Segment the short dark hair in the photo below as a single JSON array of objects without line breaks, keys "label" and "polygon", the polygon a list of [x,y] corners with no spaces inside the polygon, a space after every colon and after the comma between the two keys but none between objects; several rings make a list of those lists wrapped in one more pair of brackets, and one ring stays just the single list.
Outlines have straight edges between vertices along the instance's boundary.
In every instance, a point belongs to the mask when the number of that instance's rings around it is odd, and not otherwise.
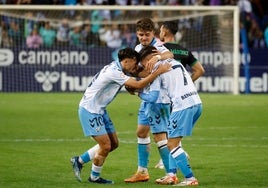
[{"label": "short dark hair", "polygon": [[138,64],[139,60],[140,62],[140,57],[139,53],[134,50],[134,49],[128,47],[120,50],[119,50],[118,54],[118,58],[120,62],[127,58],[136,59]]},{"label": "short dark hair", "polygon": [[155,31],[156,29],[155,30],[155,25],[153,21],[149,18],[144,18],[140,19],[138,22],[137,20],[136,27],[136,31]]},{"label": "short dark hair", "polygon": [[147,56],[153,53],[155,53],[155,50],[157,50],[154,46],[148,45],[150,46],[144,46],[146,47],[142,48],[140,52],[139,52],[141,60],[143,59]]},{"label": "short dark hair", "polygon": [[174,36],[177,32],[178,30],[178,23],[175,21],[166,21],[163,23],[163,27],[170,31]]}]

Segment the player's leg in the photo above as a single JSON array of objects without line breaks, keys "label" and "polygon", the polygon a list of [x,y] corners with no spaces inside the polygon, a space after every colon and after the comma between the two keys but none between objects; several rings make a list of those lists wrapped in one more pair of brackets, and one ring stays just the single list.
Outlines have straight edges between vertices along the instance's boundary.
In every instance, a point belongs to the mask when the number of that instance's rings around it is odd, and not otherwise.
[{"label": "player's leg", "polygon": [[[175,160],[177,166],[185,177],[184,181],[180,182],[177,186],[199,185],[197,180],[194,176],[192,169],[189,164],[189,160],[188,160],[185,152],[181,146],[180,145],[183,136],[189,136],[192,134],[192,130],[195,124],[195,123],[200,116],[201,114],[202,108],[201,104],[181,111],[171,113],[170,122],[170,123],[168,127],[169,131],[167,132],[169,133],[168,138],[168,146],[170,150],[170,160]],[[175,122],[181,122],[179,123],[173,123]]]},{"label": "player's leg", "polygon": [[[108,134],[93,136],[93,138],[99,145],[99,149],[96,154],[93,160],[92,166],[91,173],[90,177],[88,179],[90,182],[104,184],[113,184],[113,181],[104,179],[100,176],[103,166],[105,160],[109,153],[116,149],[118,146],[118,138],[113,124],[106,110],[102,116],[103,123],[101,124],[104,125],[106,133]],[[101,119],[98,120],[101,122]]]},{"label": "player's leg", "polygon": [[94,158],[96,153],[99,149],[99,144],[94,145],[93,147],[86,151],[78,157],[79,164],[80,162],[82,165],[89,162],[90,160],[91,162]]},{"label": "player's leg", "polygon": [[[165,167],[163,163],[163,161],[161,157],[158,162],[155,166],[155,168],[160,169],[164,169]],[[185,151],[185,153],[187,157],[188,161],[190,158],[189,154]],[[180,145],[182,148],[182,141],[181,139]]]},{"label": "player's leg", "polygon": [[169,160],[169,156],[170,152],[167,146],[167,128],[169,120],[170,114],[170,104],[154,103],[156,104],[150,104],[148,109],[149,109],[146,113],[147,116],[150,121],[150,125],[151,131],[153,134],[154,141],[157,145],[159,153],[163,162],[165,168],[166,174],[163,178],[156,179],[156,183],[164,185],[176,184],[178,181],[176,174],[176,168],[170,168]]},{"label": "player's leg", "polygon": [[155,168],[160,169],[164,169],[165,168],[163,162],[164,161],[160,158],[158,162],[155,166]]},{"label": "player's leg", "polygon": [[138,158],[138,169],[136,173],[129,178],[126,178],[124,181],[128,183],[142,182],[147,181],[149,180],[148,165],[150,150],[150,128],[148,120],[145,114],[146,103],[142,102],[139,109],[138,118],[138,124],[136,132],[138,145],[137,144]]},{"label": "player's leg", "polygon": [[[103,145],[101,146],[98,144],[86,151],[78,157],[79,156],[72,157],[71,160],[72,165],[75,176],[77,180],[81,181],[81,172],[83,164],[93,160],[95,159],[97,152],[106,153],[102,151],[106,149],[104,148],[108,148],[109,152],[118,146],[118,142],[116,134],[113,136],[109,135],[115,132],[112,124],[107,113],[105,111],[104,115],[98,114],[93,114],[89,112],[85,109],[83,108],[79,108],[78,112],[81,125],[85,136],[91,136],[95,138],[99,136],[106,135],[107,139],[110,141],[105,144],[109,144],[107,145]],[[93,121],[97,119],[100,121]],[[91,122],[90,124],[88,123]]]},{"label": "player's leg", "polygon": [[84,164],[90,162],[88,161],[92,161],[94,159],[95,155],[99,148],[99,144],[96,144],[96,145],[89,149],[79,156],[75,156],[71,158],[71,162],[73,167],[74,174],[78,181],[82,181],[81,176],[81,171]]},{"label": "player's leg", "polygon": [[110,134],[111,135],[106,134],[106,135],[93,136],[93,138],[99,145],[99,149],[96,154],[93,160],[90,177],[89,176],[88,180],[93,183],[108,184],[113,184],[113,181],[104,179],[100,176],[102,171],[105,160],[111,150],[111,142],[110,137],[113,137],[117,139],[115,133],[113,133],[113,136]]},{"label": "player's leg", "polygon": [[151,131],[153,134],[154,141],[157,145],[159,153],[163,162],[164,168],[165,168],[167,173],[168,173],[169,167],[169,162],[168,158],[169,154],[169,151],[167,147],[167,127],[169,122],[170,112],[170,104],[154,103],[156,104],[149,104],[148,106],[148,110],[146,110],[146,114],[148,118],[150,121],[150,125]]},{"label": "player's leg", "polygon": [[131,178],[126,178],[124,181],[128,183],[143,182],[148,181],[149,179],[148,164],[150,152],[150,127],[147,125],[138,125],[136,132],[138,139],[137,137],[138,146],[137,144],[138,158],[138,168],[135,174],[130,177]]},{"label": "player's leg", "polygon": [[137,133],[138,141],[137,139],[138,145],[138,171],[142,171],[148,173],[148,164],[150,153],[151,148],[150,131],[150,127],[147,125],[138,125],[137,131],[136,135]]},{"label": "player's leg", "polygon": [[180,140],[181,142],[181,138],[169,138],[168,143],[168,145],[171,151],[170,152],[170,159],[171,161],[174,160],[177,167],[182,173],[185,178],[183,181],[176,185],[180,186],[197,185],[198,185],[198,182],[193,173],[192,168],[191,168],[188,160],[184,150],[179,145]]},{"label": "player's leg", "polygon": [[[97,144],[79,156],[75,156],[71,158],[71,162],[75,176],[78,181],[82,181],[81,176],[81,171],[84,163],[86,163],[92,160],[94,157],[96,153],[99,148],[99,145]],[[81,107],[78,110],[78,114],[81,126],[83,130],[83,132],[85,136],[90,136],[94,134],[94,131],[90,129],[90,127],[88,124],[89,120],[94,118],[94,115],[90,113],[85,109]]]},{"label": "player's leg", "polygon": [[170,152],[167,146],[167,137],[165,132],[163,133],[159,133],[153,134],[155,142],[156,142],[161,159],[163,161],[163,165],[166,172],[166,175],[162,177],[155,180],[155,181],[157,184],[166,185],[173,185],[178,183],[179,181],[176,175],[177,170],[175,165],[171,166],[170,163],[169,158]]},{"label": "player's leg", "polygon": [[107,112],[106,110],[103,115],[103,120],[105,125],[105,129],[110,139],[111,145],[111,147],[110,152],[114,151],[117,147],[118,148],[119,143],[118,139],[114,125]]}]

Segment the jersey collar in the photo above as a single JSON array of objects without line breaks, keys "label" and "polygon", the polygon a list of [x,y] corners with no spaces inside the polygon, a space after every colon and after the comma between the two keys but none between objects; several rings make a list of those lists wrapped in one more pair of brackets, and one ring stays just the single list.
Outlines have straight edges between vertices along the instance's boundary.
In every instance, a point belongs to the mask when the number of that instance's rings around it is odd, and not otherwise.
[{"label": "jersey collar", "polygon": [[119,61],[115,61],[116,66],[122,71],[123,69],[122,70],[122,65]]},{"label": "jersey collar", "polygon": [[[154,46],[154,44],[158,41],[154,38],[153,38],[150,44],[150,46]],[[142,47],[144,47],[143,44]]]},{"label": "jersey collar", "polygon": [[155,38],[154,37],[150,44],[151,46],[155,46],[153,45],[157,42]]}]

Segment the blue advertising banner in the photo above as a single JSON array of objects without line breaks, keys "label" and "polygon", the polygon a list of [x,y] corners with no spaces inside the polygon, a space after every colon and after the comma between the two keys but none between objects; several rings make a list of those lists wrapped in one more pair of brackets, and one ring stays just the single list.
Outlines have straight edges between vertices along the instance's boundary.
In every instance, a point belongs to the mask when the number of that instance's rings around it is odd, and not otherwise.
[{"label": "blue advertising banner", "polygon": [[[249,55],[248,59],[249,63],[249,89],[250,93],[268,93],[268,49],[250,49],[249,51]],[[241,78],[240,85],[240,91],[243,92],[245,91],[245,75],[244,64],[243,61],[240,70],[240,80]]]},{"label": "blue advertising banner", "polygon": [[[34,50],[22,48],[6,49],[0,49],[0,92],[71,92],[84,91],[92,77],[105,65],[110,63],[117,55],[117,51],[106,47],[96,47],[88,49],[78,48],[67,48],[43,49]],[[206,51],[200,51],[192,53],[200,60],[206,71],[205,75],[196,81],[196,86],[200,92],[221,92],[228,93],[232,92],[232,85],[233,80],[232,75],[233,71],[232,56],[232,52]],[[250,92],[255,93],[268,93],[268,49],[260,49],[256,50],[252,49],[249,51],[250,73]],[[245,84],[246,80],[244,76],[243,53],[241,57],[239,86],[241,94],[245,92]]]},{"label": "blue advertising banner", "polygon": [[85,49],[69,48],[51,49],[25,50],[24,48],[6,49],[0,49],[0,91],[7,92],[39,92],[43,91],[48,92],[81,91],[85,89],[91,78],[96,73],[105,65],[112,61],[113,50],[108,48],[96,47],[97,48]]}]

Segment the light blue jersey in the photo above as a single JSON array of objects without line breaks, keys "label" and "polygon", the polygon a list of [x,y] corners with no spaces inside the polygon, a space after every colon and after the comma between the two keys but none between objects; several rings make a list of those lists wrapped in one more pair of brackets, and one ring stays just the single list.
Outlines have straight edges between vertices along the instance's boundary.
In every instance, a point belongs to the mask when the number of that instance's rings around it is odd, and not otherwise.
[{"label": "light blue jersey", "polygon": [[120,62],[115,61],[105,66],[100,72],[95,75],[86,90],[81,100],[80,100],[78,113],[82,128],[85,136],[94,136],[107,134],[115,132],[114,126],[106,110],[107,105],[114,99],[121,88],[124,84],[130,77],[124,74]]},{"label": "light blue jersey", "polygon": [[162,80],[162,85],[166,90],[172,104],[172,112],[179,111],[202,103],[198,93],[189,73],[187,71],[181,63],[173,59],[166,59],[168,60],[163,60],[162,63],[166,63],[167,62],[172,64],[172,70],[166,73],[159,75]]},{"label": "light blue jersey", "polygon": [[[147,94],[149,92],[153,90],[161,91],[160,92],[160,94],[158,100],[157,99],[156,103],[170,103],[168,98],[165,90],[164,92],[162,88],[160,88],[161,86],[159,77],[152,81],[154,82],[148,85],[148,86],[144,88],[142,92]],[[152,41],[150,44],[150,45],[155,47],[160,53],[163,53],[169,51],[165,46],[158,42],[157,41],[154,37]],[[140,52],[141,50],[144,46],[142,44],[138,44],[135,48],[135,51]],[[156,65],[155,66],[156,68]]]},{"label": "light blue jersey", "polygon": [[175,138],[183,136],[189,136],[192,134],[192,130],[196,122],[200,116],[202,112],[202,102],[190,75],[181,63],[173,59],[167,59],[161,62],[163,63],[168,62],[172,64],[172,70],[166,73],[160,75],[162,85],[166,90],[170,99],[172,105],[172,109],[169,121],[168,128],[168,138]]},{"label": "light blue jersey", "polygon": [[91,113],[102,114],[103,114],[106,107],[115,97],[120,90],[121,88],[124,84],[130,77],[124,74],[120,63],[116,61],[115,61],[105,66],[100,72],[96,74],[87,88],[80,102],[79,106],[82,107]]},{"label": "light blue jersey", "polygon": [[[167,125],[169,117],[170,111],[170,101],[167,94],[167,91],[162,88],[161,87],[161,81],[159,77],[153,81],[153,82],[143,89],[142,93],[147,94],[148,94],[152,91],[159,91],[159,95],[156,102],[154,103],[150,103],[146,101],[143,100],[140,106],[138,116],[138,123],[141,125],[150,125],[152,133],[156,133],[165,132],[167,131]],[[155,47],[160,53],[165,53],[163,52],[169,51],[165,46],[157,42],[158,41],[154,38],[151,43],[150,45]],[[135,51],[140,52],[140,50],[144,47],[142,44],[138,44],[135,48]]]}]

